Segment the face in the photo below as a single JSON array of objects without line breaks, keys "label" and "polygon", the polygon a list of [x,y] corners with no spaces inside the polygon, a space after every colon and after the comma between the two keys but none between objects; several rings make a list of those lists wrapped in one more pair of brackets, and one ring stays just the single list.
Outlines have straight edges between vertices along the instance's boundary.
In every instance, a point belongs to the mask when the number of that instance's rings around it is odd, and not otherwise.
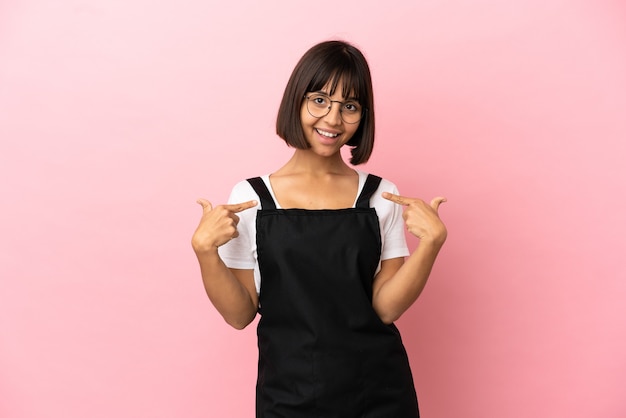
[{"label": "face", "polygon": [[[330,90],[327,86],[317,92],[307,92],[306,96],[311,99],[304,98],[300,115],[304,135],[313,152],[323,156],[329,156],[337,154],[343,145],[349,141],[358,129],[360,122],[354,123],[346,123],[343,119],[350,119],[349,112],[361,114],[361,105],[352,98],[342,96],[342,86],[340,82],[332,96],[328,94]],[[314,116],[324,113],[330,104],[331,108],[326,115],[319,117]],[[342,111],[344,115],[342,119]]]}]

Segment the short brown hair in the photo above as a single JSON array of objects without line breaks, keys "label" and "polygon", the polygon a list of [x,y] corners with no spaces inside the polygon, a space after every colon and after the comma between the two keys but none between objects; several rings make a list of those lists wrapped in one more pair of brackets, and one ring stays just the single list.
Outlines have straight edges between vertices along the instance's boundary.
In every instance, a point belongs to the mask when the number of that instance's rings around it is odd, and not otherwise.
[{"label": "short brown hair", "polygon": [[320,43],[309,49],[302,57],[295,67],[285,89],[278,113],[276,125],[276,133],[290,146],[301,149],[306,149],[310,147],[305,138],[301,123],[300,110],[306,93],[320,90],[327,85],[331,86],[329,94],[333,95],[340,80],[342,81],[342,93],[344,97],[350,96],[356,98],[363,108],[363,115],[357,130],[347,144],[352,147],[350,164],[357,165],[367,162],[373,150],[375,126],[374,118],[373,91],[370,70],[366,60],[360,50],[345,41],[334,40]]}]

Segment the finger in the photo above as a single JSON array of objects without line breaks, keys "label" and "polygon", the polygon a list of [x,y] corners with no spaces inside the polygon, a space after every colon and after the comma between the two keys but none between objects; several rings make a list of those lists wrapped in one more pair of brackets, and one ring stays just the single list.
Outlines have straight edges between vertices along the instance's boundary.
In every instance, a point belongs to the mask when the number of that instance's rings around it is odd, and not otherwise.
[{"label": "finger", "polygon": [[410,204],[411,203],[411,199],[398,195],[393,194],[388,192],[382,192],[382,197],[395,203],[406,206]]},{"label": "finger", "polygon": [[246,202],[235,204],[223,205],[225,206],[223,207],[232,212],[237,213],[242,211],[256,206],[257,205],[257,201],[255,200],[251,200]]},{"label": "finger", "polygon": [[212,210],[212,206],[210,202],[208,200],[201,198],[197,200],[197,203],[201,205],[203,209],[203,211],[208,211]]},{"label": "finger", "polygon": [[439,207],[443,202],[447,202],[447,199],[444,197],[436,197],[431,201],[430,206],[436,211],[438,211]]},{"label": "finger", "polygon": [[233,212],[230,212],[229,217],[233,220],[235,227],[239,222],[240,218]]}]

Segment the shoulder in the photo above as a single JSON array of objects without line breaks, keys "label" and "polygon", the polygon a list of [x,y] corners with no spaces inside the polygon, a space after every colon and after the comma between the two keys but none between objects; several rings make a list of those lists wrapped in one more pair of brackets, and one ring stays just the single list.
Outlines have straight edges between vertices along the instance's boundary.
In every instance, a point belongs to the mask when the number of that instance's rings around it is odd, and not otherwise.
[{"label": "shoulder", "polygon": [[[260,202],[260,199],[250,183],[246,180],[242,180],[234,185],[231,191],[228,201],[229,204],[236,204],[253,200]],[[242,222],[245,223],[249,220],[252,220],[256,218],[256,213],[260,208],[260,204],[257,204],[257,206],[247,210],[240,212],[237,214]]]},{"label": "shoulder", "polygon": [[242,180],[234,185],[232,189],[230,194],[229,203],[238,203],[254,199],[258,199],[258,197],[251,185],[247,180]]},{"label": "shoulder", "polygon": [[[380,176],[376,176],[381,178],[379,186],[370,199],[370,203],[371,207],[375,208],[378,215],[382,222],[385,224],[388,220],[396,217],[400,208],[393,202],[382,197],[382,192],[388,192],[394,194],[399,194],[397,186],[391,181]],[[364,183],[369,173],[359,172],[360,180],[360,184]]]},{"label": "shoulder", "polygon": [[398,189],[396,185],[392,182],[387,179],[381,177],[381,181],[379,186],[378,191],[382,193],[383,192],[397,193]]},{"label": "shoulder", "polygon": [[381,180],[376,192],[376,195],[380,195],[383,192],[388,192],[392,193],[397,194],[398,190],[397,186],[391,181],[378,175],[373,173],[369,173],[357,170],[359,177],[359,181],[361,185],[364,184],[368,176],[372,175],[380,178]]}]

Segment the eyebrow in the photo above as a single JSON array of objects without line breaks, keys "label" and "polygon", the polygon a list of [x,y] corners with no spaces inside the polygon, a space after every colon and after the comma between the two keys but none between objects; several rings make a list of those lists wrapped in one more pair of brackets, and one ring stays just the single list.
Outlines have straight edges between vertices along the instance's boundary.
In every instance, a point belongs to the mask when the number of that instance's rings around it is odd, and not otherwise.
[{"label": "eyebrow", "polygon": [[[323,94],[329,97],[331,96],[326,92],[322,90],[317,90],[319,91],[314,91],[311,93],[316,93]],[[358,101],[360,100],[355,97],[349,97],[344,99],[346,101],[353,101],[360,102]]]}]

